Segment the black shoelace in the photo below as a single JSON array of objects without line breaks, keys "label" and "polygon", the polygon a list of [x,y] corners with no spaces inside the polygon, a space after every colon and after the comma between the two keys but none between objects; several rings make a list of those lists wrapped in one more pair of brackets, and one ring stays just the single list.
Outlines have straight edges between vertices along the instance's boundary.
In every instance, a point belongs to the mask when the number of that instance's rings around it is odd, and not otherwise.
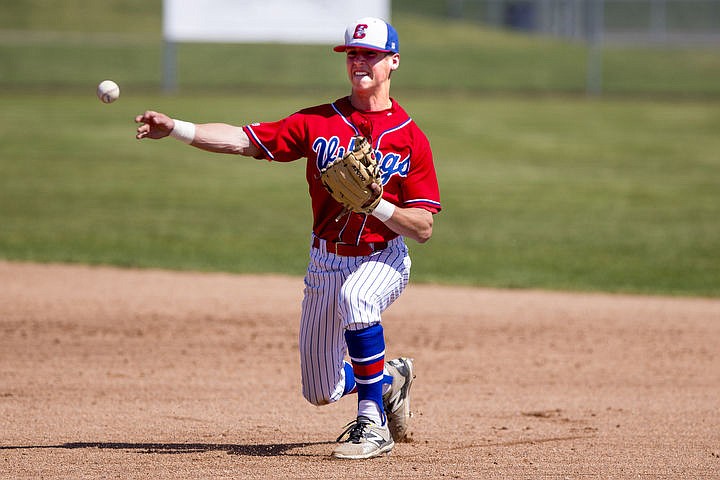
[{"label": "black shoelace", "polygon": [[348,426],[337,439],[336,442],[339,442],[344,435],[348,433],[348,440],[353,443],[359,443],[363,436],[366,428],[370,425],[368,422],[358,419],[346,425]]}]

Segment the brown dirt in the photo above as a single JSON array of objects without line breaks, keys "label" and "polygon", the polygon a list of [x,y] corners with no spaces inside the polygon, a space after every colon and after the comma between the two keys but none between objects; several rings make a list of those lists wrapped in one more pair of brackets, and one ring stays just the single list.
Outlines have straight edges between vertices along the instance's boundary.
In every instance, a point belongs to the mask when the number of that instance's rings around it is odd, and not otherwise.
[{"label": "brown dirt", "polygon": [[391,456],[360,462],[331,460],[332,441],[355,411],[354,399],[318,409],[305,402],[300,394],[297,331],[303,279],[278,276],[241,276],[0,262],[0,478],[389,478],[720,478],[720,300],[455,288],[413,284],[384,317],[389,356],[413,355],[417,365],[411,442],[397,445]]}]

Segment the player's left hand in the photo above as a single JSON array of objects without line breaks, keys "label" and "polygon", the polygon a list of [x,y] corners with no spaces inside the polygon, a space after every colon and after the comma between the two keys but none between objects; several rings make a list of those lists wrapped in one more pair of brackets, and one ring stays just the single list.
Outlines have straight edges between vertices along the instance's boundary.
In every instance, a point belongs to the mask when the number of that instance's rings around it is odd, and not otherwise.
[{"label": "player's left hand", "polygon": [[334,199],[344,206],[346,210],[358,213],[371,214],[382,198],[383,189],[380,180],[380,171],[372,147],[365,137],[359,136],[354,137],[353,149],[347,152],[341,159],[337,159],[321,170],[321,182]]}]

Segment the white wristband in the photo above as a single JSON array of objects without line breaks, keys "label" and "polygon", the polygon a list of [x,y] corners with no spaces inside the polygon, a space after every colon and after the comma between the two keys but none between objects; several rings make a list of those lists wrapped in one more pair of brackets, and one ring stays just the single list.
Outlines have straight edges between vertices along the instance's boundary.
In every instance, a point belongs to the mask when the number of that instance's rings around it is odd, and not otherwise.
[{"label": "white wristband", "polygon": [[192,123],[176,119],[172,119],[174,120],[174,129],[170,132],[170,136],[179,140],[187,144],[191,144],[194,139],[196,127],[194,123]]},{"label": "white wristband", "polygon": [[385,222],[391,218],[397,206],[382,198],[376,207],[371,214],[383,222]]}]

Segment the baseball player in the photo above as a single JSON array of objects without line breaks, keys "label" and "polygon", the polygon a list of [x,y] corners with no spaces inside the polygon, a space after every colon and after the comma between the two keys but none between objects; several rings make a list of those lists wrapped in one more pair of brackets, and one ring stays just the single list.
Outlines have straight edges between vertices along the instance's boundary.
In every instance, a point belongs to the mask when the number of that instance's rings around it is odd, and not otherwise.
[{"label": "baseball player", "polygon": [[[278,121],[236,126],[218,123],[194,124],[149,110],[136,117],[138,139],[172,137],[198,148],[212,152],[236,154],[282,163],[307,158],[306,175],[314,214],[300,325],[299,342],[303,396],[313,405],[326,405],[349,395],[357,394],[357,415],[337,440],[333,455],[338,458],[365,459],[388,453],[407,434],[410,411],[410,390],[415,374],[412,359],[403,357],[386,361],[381,314],[401,295],[408,282],[411,264],[404,237],[423,243],[432,237],[433,215],[441,210],[438,184],[429,140],[390,94],[391,76],[400,64],[398,33],[391,25],[378,18],[362,18],[347,27],[343,43],[333,50],[344,53],[351,94],[334,102],[303,109]],[[357,137],[366,137],[379,167],[379,180],[370,186],[377,197],[371,213],[350,211],[334,199],[319,177],[326,168],[352,151]]]}]

